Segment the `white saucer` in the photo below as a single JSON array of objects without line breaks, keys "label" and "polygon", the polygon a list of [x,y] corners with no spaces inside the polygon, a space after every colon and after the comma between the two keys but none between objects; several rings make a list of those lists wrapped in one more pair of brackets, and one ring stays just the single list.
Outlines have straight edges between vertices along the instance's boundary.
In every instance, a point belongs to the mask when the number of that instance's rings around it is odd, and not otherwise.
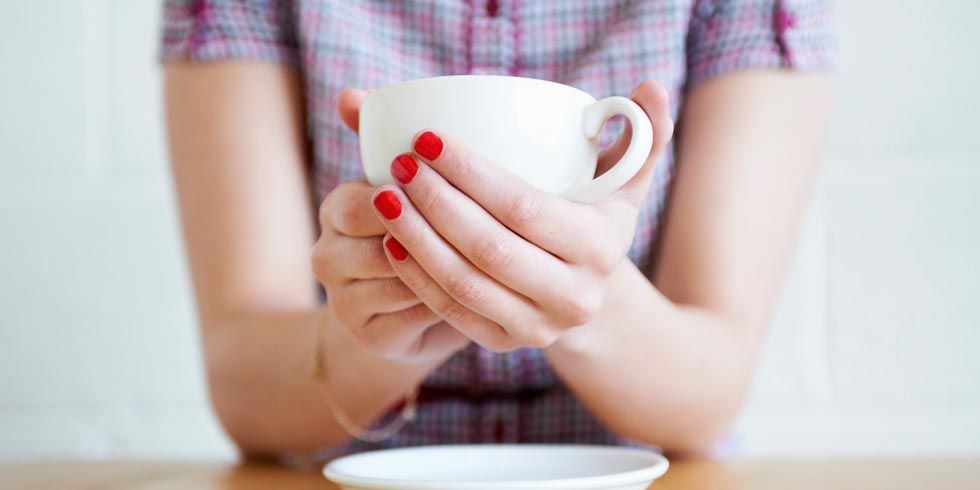
[{"label": "white saucer", "polygon": [[530,490],[544,489],[567,490],[646,490],[652,482],[666,472],[669,463],[663,456],[647,451],[603,446],[563,445],[450,445],[446,446],[428,446],[377,451],[348,456],[333,461],[324,468],[324,475],[345,490]]}]

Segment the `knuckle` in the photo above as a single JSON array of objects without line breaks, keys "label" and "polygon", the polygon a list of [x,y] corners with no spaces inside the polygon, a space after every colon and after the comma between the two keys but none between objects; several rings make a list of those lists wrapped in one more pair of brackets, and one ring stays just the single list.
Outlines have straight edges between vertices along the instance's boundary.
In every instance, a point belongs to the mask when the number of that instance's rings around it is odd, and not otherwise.
[{"label": "knuckle", "polygon": [[503,270],[509,268],[514,258],[514,252],[513,247],[510,241],[503,238],[496,234],[488,234],[485,238],[477,242],[476,248],[473,253],[473,259],[478,268],[485,270]]},{"label": "knuckle", "polygon": [[410,298],[413,294],[400,278],[392,278],[384,279],[383,282],[384,296],[396,300],[400,300]]},{"label": "knuckle", "polygon": [[432,282],[428,275],[423,273],[419,273],[416,271],[411,271],[407,273],[400,273],[399,277],[404,285],[414,292],[420,293],[427,290],[430,286]]},{"label": "knuckle", "polygon": [[402,223],[404,224],[399,225],[400,231],[398,234],[397,239],[403,246],[405,248],[411,252],[413,250],[420,250],[424,249],[425,233],[421,226],[416,224]]},{"label": "knuckle", "polygon": [[329,305],[336,319],[353,331],[356,330],[353,319],[354,313],[351,302],[346,300],[343,294],[339,292],[334,292],[330,297]]},{"label": "knuckle", "polygon": [[494,353],[501,354],[507,353],[516,349],[517,347],[508,342],[493,340],[493,341],[482,342],[482,347]]},{"label": "knuckle", "polygon": [[380,354],[387,355],[391,348],[390,342],[386,340],[383,330],[386,325],[378,324],[378,322],[368,322],[363,325],[350,329],[353,336],[358,345]]},{"label": "knuckle", "polygon": [[368,266],[373,271],[379,271],[391,268],[385,255],[383,249],[384,246],[381,238],[367,240],[359,251],[360,255],[359,259],[361,264]]},{"label": "knuckle", "polygon": [[466,321],[469,317],[469,311],[458,303],[449,301],[437,309],[437,313],[442,319],[451,324],[458,325]]},{"label": "knuckle", "polygon": [[320,240],[314,247],[311,253],[311,268],[316,278],[323,284],[331,282],[333,278],[333,269],[331,263],[327,246]]},{"label": "knuckle", "polygon": [[387,359],[395,359],[405,354],[405,347],[402,342],[391,336],[392,329],[397,329],[402,328],[396,320],[389,315],[382,315],[373,319],[353,332],[355,340],[359,345]]},{"label": "knuckle", "polygon": [[447,283],[446,292],[459,303],[466,305],[471,305],[478,304],[483,298],[485,292],[480,283],[475,278],[473,273],[465,273],[451,278]]},{"label": "knuckle", "polygon": [[522,228],[530,226],[540,218],[542,210],[542,203],[540,198],[529,192],[524,192],[511,202],[506,212],[505,221],[509,224],[516,227]]},{"label": "knuckle", "polygon": [[359,328],[355,328],[351,330],[352,334],[359,345],[373,351],[379,351],[383,350],[384,346],[379,336],[374,334],[371,329],[363,326]]},{"label": "knuckle", "polygon": [[570,327],[582,325],[590,322],[595,319],[601,307],[602,301],[601,295],[588,293],[581,293],[565,298],[562,302],[561,310],[562,314],[561,317],[565,326]]},{"label": "knuckle", "polygon": [[483,347],[495,353],[506,353],[517,349],[520,347],[516,341],[510,337],[502,333],[493,337],[482,343]]},{"label": "knuckle", "polygon": [[357,229],[359,224],[365,218],[364,203],[356,199],[348,198],[339,201],[334,208],[336,210],[334,222],[336,229],[346,234],[353,234]]},{"label": "knuckle", "polygon": [[392,265],[389,261],[384,251],[384,247],[383,242],[379,239],[376,244],[374,253],[371,260],[372,270],[380,274],[385,274],[392,273],[394,269]]},{"label": "knuckle", "polygon": [[406,325],[418,326],[430,323],[434,314],[428,307],[423,304],[421,304],[405,310],[402,313],[402,320]]},{"label": "knuckle", "polygon": [[592,267],[602,275],[606,276],[612,273],[624,258],[624,252],[612,246],[604,246],[598,248],[592,255],[591,261]]},{"label": "knuckle", "polygon": [[372,332],[368,336],[367,344],[365,346],[373,351],[385,359],[396,359],[403,353],[398,343],[385,338],[381,335],[377,335]]},{"label": "knuckle", "polygon": [[500,354],[509,352],[520,347],[515,339],[508,334],[503,328],[498,325],[493,325],[494,332],[477,342],[482,347],[490,351]]},{"label": "knuckle", "polygon": [[324,198],[318,209],[318,218],[321,228],[332,228],[331,205],[334,198],[333,198],[332,194]]},{"label": "knuckle", "polygon": [[443,151],[444,157],[440,158],[445,162],[444,166],[451,166],[454,180],[465,181],[476,177],[472,162],[478,161],[478,156],[468,153],[465,149],[455,145],[446,145]]},{"label": "knuckle", "polygon": [[[344,323],[348,330],[352,336],[359,344],[364,345],[368,342],[366,333],[364,328],[356,326],[354,326]],[[339,320],[344,321],[338,317]]]},{"label": "knuckle", "polygon": [[527,346],[537,348],[545,348],[550,346],[557,340],[560,335],[560,333],[552,329],[539,326],[529,329],[521,334],[521,343]]},{"label": "knuckle", "polygon": [[444,191],[439,186],[433,185],[421,185],[416,190],[417,196],[418,210],[424,214],[425,214],[434,209],[438,209],[444,199]]}]

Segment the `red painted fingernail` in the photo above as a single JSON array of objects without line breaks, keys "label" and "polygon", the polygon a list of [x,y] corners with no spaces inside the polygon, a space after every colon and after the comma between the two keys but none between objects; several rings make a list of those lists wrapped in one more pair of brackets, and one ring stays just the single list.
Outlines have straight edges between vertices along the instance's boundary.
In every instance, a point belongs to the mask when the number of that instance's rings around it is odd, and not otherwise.
[{"label": "red painted fingernail", "polygon": [[389,237],[384,244],[394,258],[399,261],[402,261],[406,259],[408,255],[408,253],[404,246],[393,237]]},{"label": "red painted fingernail", "polygon": [[402,154],[395,158],[391,165],[390,170],[393,177],[403,184],[408,184],[415,176],[418,170],[418,165],[414,158],[408,154]]},{"label": "red painted fingernail", "polygon": [[390,190],[385,190],[378,194],[373,201],[374,205],[386,219],[391,220],[399,217],[402,211],[402,206],[396,194]]},{"label": "red painted fingernail", "polygon": [[413,147],[414,151],[426,159],[432,161],[439,157],[443,149],[443,142],[436,134],[431,131],[425,131],[417,137]]}]

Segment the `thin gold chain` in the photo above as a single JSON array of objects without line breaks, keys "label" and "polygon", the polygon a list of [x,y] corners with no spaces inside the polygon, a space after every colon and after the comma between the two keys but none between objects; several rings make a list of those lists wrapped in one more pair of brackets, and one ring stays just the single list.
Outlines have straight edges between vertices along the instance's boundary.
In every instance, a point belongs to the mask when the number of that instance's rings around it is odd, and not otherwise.
[{"label": "thin gold chain", "polygon": [[338,423],[349,435],[364,442],[375,443],[388,439],[396,434],[407,424],[415,419],[417,411],[418,388],[414,387],[406,393],[404,405],[399,417],[380,429],[370,429],[361,427],[348,416],[334,397],[329,393],[324,359],[322,350],[324,323],[323,318],[325,312],[318,312],[314,316],[315,340],[310,374],[317,385],[319,393],[333,416]]}]

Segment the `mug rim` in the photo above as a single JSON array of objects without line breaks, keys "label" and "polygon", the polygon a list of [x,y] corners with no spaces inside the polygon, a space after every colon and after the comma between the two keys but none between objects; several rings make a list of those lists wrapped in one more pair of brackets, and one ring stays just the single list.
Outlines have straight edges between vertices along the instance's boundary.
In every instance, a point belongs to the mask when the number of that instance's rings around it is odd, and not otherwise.
[{"label": "mug rim", "polygon": [[593,100],[597,99],[587,92],[576,87],[549,80],[535,78],[504,75],[483,75],[459,74],[457,75],[446,75],[412,79],[387,85],[373,90],[368,94],[368,97],[378,93],[400,88],[431,83],[446,82],[454,80],[486,80],[503,81],[510,83],[535,84],[554,87],[573,92],[577,94],[586,96]]}]

